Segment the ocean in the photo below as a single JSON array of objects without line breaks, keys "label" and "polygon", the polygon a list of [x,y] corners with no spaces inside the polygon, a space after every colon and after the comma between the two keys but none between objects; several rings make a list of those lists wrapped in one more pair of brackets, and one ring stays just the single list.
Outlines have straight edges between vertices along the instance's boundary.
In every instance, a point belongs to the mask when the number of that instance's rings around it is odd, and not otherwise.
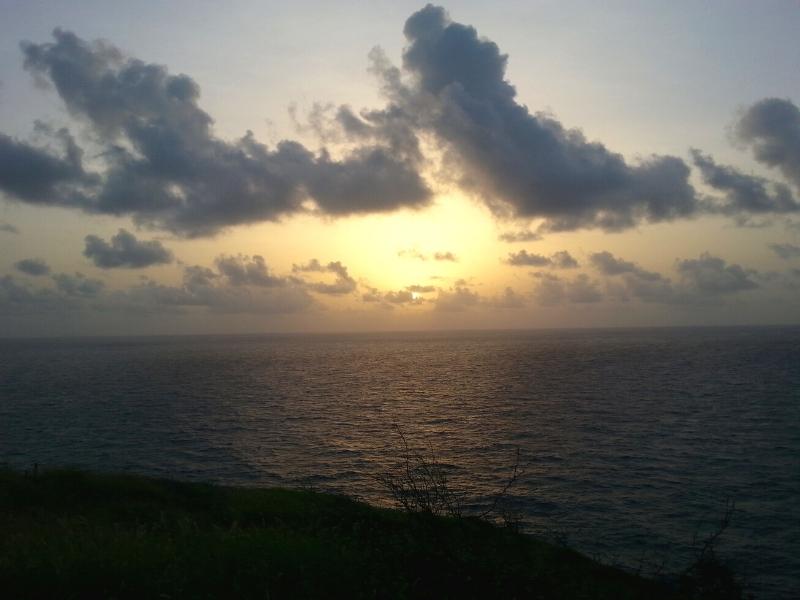
[{"label": "ocean", "polygon": [[411,446],[437,458],[471,510],[486,507],[511,476],[518,450],[522,474],[507,493],[506,506],[522,517],[526,531],[559,538],[590,556],[632,569],[676,571],[688,563],[699,540],[714,531],[728,501],[736,503],[732,521],[717,549],[746,578],[759,599],[800,597],[800,328],[753,328],[574,330],[304,335],[210,336],[0,340],[0,462],[19,468],[65,465],[239,485],[305,486],[352,495],[378,504],[390,501],[374,475],[393,469],[402,457],[401,430]]}]

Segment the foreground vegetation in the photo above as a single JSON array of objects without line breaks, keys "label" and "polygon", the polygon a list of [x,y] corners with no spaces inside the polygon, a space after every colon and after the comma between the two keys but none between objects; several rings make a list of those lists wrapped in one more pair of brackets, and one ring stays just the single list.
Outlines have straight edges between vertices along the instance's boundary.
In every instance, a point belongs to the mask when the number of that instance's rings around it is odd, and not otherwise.
[{"label": "foreground vegetation", "polygon": [[694,591],[641,578],[598,563],[572,551],[472,518],[440,517],[372,507],[344,497],[301,490],[235,488],[152,479],[143,477],[56,470],[26,474],[0,470],[0,589],[6,598],[338,598],[675,598],[698,597]]}]

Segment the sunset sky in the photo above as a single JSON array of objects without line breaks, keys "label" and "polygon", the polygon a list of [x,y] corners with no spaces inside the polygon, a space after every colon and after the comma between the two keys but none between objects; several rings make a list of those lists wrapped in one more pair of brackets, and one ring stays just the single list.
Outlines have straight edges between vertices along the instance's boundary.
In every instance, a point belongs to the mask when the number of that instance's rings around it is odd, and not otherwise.
[{"label": "sunset sky", "polygon": [[796,2],[450,2],[443,7],[404,2],[328,2],[196,1],[117,3],[0,1],[0,336],[177,333],[227,333],[800,323],[800,5]]}]

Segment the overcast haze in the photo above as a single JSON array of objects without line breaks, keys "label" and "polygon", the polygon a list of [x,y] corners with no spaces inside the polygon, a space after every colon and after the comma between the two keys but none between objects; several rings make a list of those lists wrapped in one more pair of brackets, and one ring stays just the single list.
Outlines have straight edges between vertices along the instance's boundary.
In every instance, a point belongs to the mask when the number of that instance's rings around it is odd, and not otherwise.
[{"label": "overcast haze", "polygon": [[0,336],[168,333],[218,333],[421,329],[777,324],[800,323],[800,20],[797,2],[613,2],[603,7],[591,2],[451,2],[443,7],[402,2],[310,3],[234,2],[223,10],[211,2],[137,3],[136,7],[96,2],[0,2]]}]

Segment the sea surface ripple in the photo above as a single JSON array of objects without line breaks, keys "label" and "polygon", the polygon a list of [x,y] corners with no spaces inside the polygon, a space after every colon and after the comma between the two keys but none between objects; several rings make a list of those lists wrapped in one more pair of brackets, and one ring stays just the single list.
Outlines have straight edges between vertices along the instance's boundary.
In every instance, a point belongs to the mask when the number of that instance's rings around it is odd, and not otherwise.
[{"label": "sea surface ripple", "polygon": [[703,328],[513,332],[399,333],[392,334],[0,340],[0,461],[16,467],[66,465],[244,485],[314,486],[384,504],[389,499],[372,477],[395,466],[401,454],[398,426],[412,445],[434,454],[449,471],[452,485],[467,494],[474,509],[486,505],[509,478],[518,448],[525,473],[509,491],[509,506],[524,515],[529,531],[566,536],[569,545],[603,560],[645,570],[663,562],[665,569],[677,570],[691,561],[693,539],[712,532],[728,499],[736,502],[736,512],[720,548],[761,599],[800,597],[800,328]]}]

